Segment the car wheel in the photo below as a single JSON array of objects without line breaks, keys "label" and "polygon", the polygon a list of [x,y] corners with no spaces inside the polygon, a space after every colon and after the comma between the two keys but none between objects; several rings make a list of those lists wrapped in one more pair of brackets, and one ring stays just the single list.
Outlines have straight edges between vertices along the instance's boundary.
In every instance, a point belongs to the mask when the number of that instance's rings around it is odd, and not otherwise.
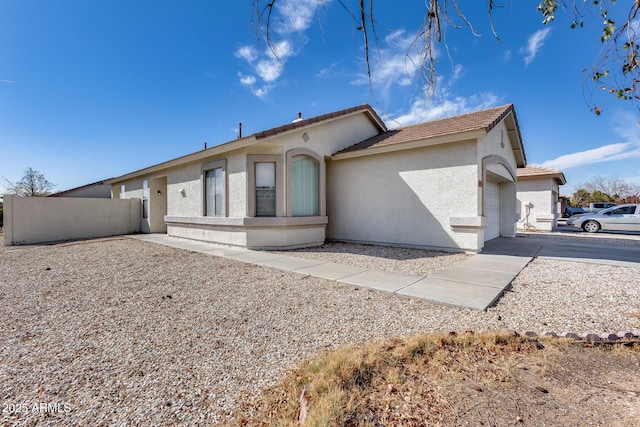
[{"label": "car wheel", "polygon": [[595,221],[591,220],[586,222],[585,222],[582,227],[584,231],[591,233],[599,232],[600,228],[600,224]]}]

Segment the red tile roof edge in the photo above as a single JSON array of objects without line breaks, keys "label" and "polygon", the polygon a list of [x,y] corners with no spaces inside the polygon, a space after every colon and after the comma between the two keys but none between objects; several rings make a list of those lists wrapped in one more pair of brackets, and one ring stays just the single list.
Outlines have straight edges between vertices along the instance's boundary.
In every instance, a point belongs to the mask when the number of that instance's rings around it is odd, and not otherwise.
[{"label": "red tile roof edge", "polygon": [[447,135],[452,135],[473,130],[483,130],[488,133],[511,113],[513,113],[519,140],[522,141],[514,105],[512,104],[506,104],[498,106],[452,116],[444,117],[426,122],[418,123],[393,129],[379,134],[368,139],[341,150],[333,154],[338,154],[369,149],[377,146],[394,145],[398,145],[415,140],[418,140],[423,138],[405,139],[386,144],[383,141],[393,135],[411,128],[421,126],[426,126],[444,121],[452,121],[467,116],[478,115],[485,113],[489,110],[501,111],[499,115],[487,124],[483,124],[470,129],[461,130],[429,136],[429,138]]},{"label": "red tile roof edge", "polygon": [[546,168],[534,165],[529,165],[525,167],[517,169],[517,178],[520,180],[534,179],[544,177],[550,178],[554,178],[562,185],[566,184],[566,178],[561,170],[553,169]]}]

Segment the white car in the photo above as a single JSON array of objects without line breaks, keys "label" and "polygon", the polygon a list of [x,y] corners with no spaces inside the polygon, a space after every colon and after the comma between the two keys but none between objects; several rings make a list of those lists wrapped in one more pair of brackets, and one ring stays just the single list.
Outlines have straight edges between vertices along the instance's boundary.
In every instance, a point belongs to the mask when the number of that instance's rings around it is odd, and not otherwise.
[{"label": "white car", "polygon": [[598,232],[600,230],[627,231],[640,231],[640,204],[626,204],[613,207],[594,213],[588,213],[571,216],[567,221],[567,225],[581,228],[585,231],[592,233]]}]

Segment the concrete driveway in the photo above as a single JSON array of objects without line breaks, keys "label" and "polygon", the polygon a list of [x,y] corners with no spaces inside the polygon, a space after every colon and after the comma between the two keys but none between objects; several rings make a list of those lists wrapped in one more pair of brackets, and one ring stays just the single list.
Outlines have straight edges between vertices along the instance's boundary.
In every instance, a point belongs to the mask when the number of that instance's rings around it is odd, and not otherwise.
[{"label": "concrete driveway", "polygon": [[536,257],[621,266],[627,266],[640,268],[640,239],[635,238],[636,236],[609,234],[598,236],[561,231],[553,233],[543,233],[519,235],[515,238],[498,238],[486,243],[481,254],[489,254]]}]

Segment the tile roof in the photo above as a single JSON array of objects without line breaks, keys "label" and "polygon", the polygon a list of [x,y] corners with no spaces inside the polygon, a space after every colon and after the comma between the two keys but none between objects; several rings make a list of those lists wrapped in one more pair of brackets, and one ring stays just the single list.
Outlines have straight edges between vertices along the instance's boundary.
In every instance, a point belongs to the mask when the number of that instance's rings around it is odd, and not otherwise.
[{"label": "tile roof", "polygon": [[539,166],[531,165],[525,166],[527,167],[517,169],[517,179],[524,179],[540,177],[545,177],[556,178],[559,184],[566,184],[566,179],[562,171],[558,170],[545,168]]},{"label": "tile roof", "polygon": [[374,121],[382,133],[388,131],[383,121],[375,111],[369,104],[364,104],[362,105],[349,108],[297,121],[284,125],[259,132],[253,134],[256,140],[265,138],[294,129],[304,127],[313,124],[361,111],[368,111],[371,115]]},{"label": "tile roof", "polygon": [[336,154],[368,149],[404,143],[419,140],[479,130],[484,130],[488,132],[494,127],[511,112],[515,113],[513,104],[509,104],[465,114],[445,118],[414,125],[403,127],[385,132],[335,153]]}]

